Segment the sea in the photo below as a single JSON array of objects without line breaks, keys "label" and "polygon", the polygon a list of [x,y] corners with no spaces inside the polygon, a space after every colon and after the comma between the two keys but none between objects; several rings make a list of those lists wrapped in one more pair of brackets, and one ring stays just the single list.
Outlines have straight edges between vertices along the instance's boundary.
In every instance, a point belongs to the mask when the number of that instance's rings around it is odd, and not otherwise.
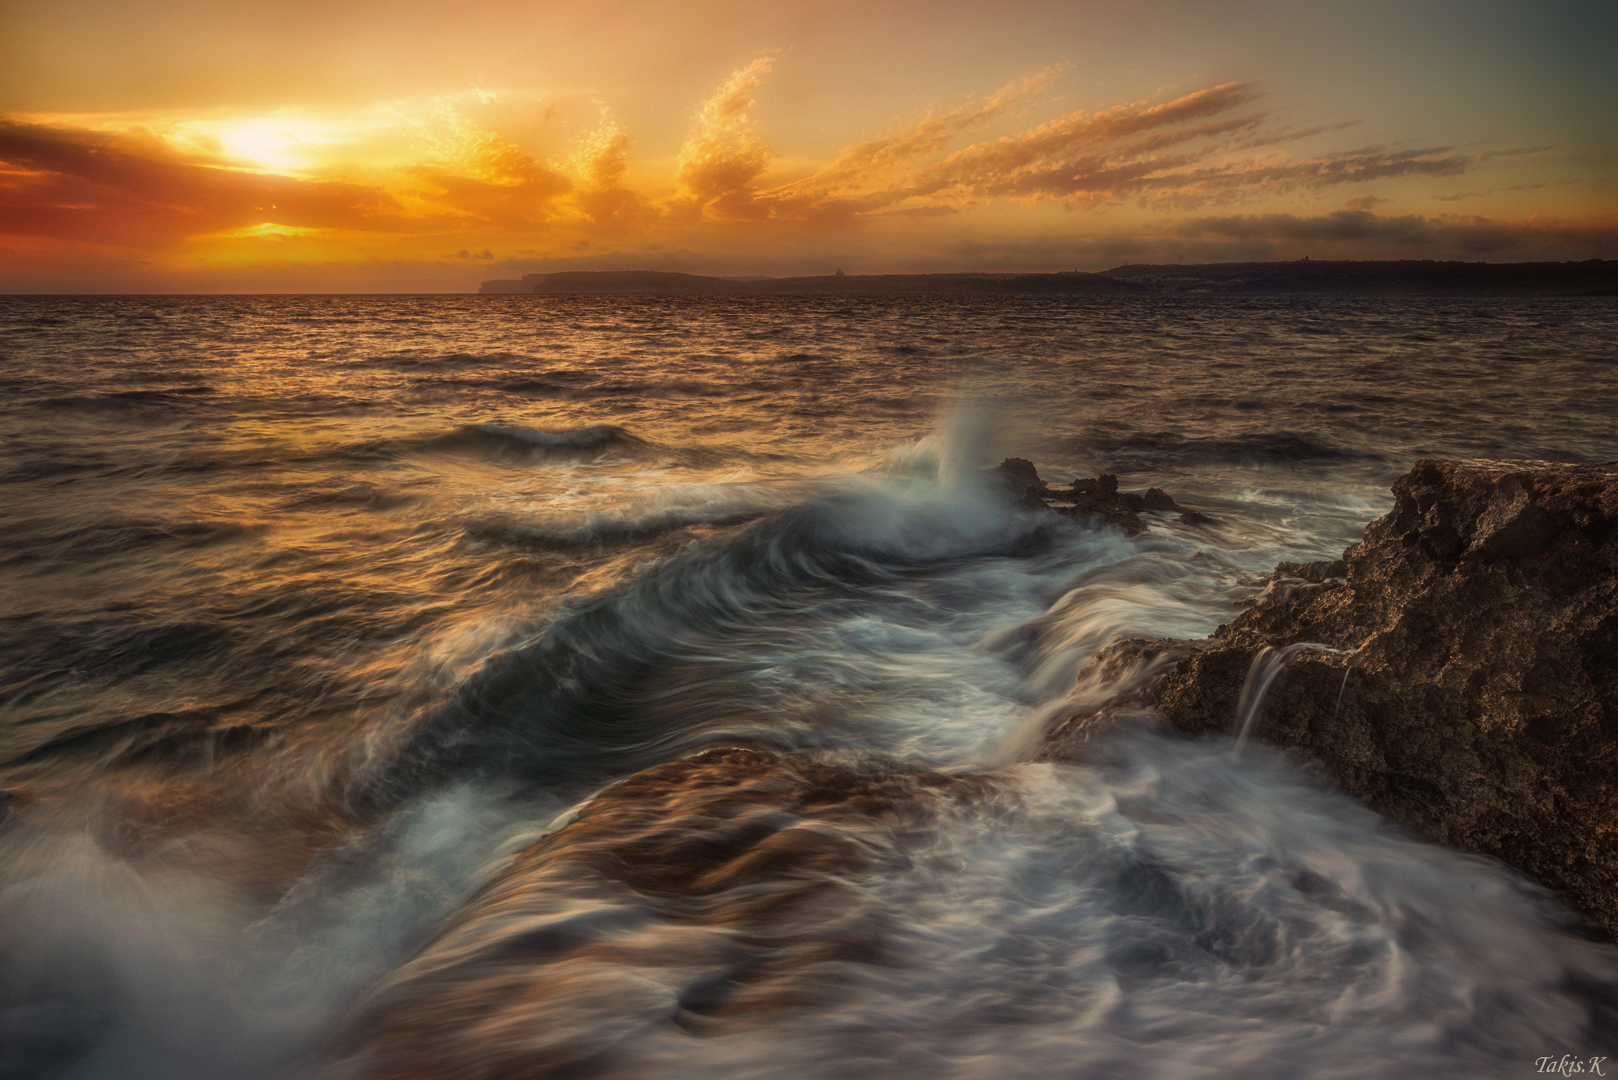
[{"label": "sea", "polygon": [[[1525,1077],[1576,1065],[1593,1076],[1618,1045],[1618,951],[1548,892],[1498,861],[1430,844],[1337,791],[1310,763],[1251,740],[1184,737],[1133,714],[1063,761],[1041,753],[1043,735],[1098,692],[1079,672],[1120,638],[1200,638],[1231,619],[1278,561],[1335,558],[1393,504],[1388,485],[1420,458],[1618,459],[1618,301],[1603,298],[431,296],[0,296],[0,1077],[142,1080],[657,1078]],[[1005,457],[1029,459],[1052,486],[1109,471],[1126,491],[1159,487],[1208,521],[1150,511],[1138,536],[1013,504],[986,473]],[[635,778],[692,757],[767,763],[742,806],[671,795]],[[911,791],[912,813],[878,800],[822,814],[771,768]],[[686,862],[727,868],[676,902],[661,885]]]}]

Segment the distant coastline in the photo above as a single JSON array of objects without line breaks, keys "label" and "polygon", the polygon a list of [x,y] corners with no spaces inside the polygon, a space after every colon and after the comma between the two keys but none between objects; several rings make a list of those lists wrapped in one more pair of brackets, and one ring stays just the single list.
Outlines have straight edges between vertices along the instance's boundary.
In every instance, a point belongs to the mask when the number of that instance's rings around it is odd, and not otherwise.
[{"label": "distant coastline", "polygon": [[1174,294],[1404,296],[1618,296],[1618,260],[1548,263],[1441,262],[1426,260],[1373,261],[1306,261],[1197,264],[1130,264],[1099,272],[830,275],[780,278],[733,278],[655,271],[569,271],[482,282],[481,294],[811,295],[981,295],[985,294],[1062,295],[1170,295]]}]

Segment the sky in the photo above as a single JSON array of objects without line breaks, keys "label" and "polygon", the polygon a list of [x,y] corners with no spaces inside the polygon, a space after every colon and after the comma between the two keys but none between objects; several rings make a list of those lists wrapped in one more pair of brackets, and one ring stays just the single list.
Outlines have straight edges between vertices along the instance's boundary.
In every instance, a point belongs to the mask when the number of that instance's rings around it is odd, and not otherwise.
[{"label": "sky", "polygon": [[652,0],[431,2],[424,0],[5,0],[0,6],[0,292],[469,292],[483,280],[562,270],[655,269],[726,275],[1096,270],[1128,263],[1343,258],[1520,261],[1618,257],[1618,5],[1588,0],[1333,0],[1066,0],[1062,2]]}]

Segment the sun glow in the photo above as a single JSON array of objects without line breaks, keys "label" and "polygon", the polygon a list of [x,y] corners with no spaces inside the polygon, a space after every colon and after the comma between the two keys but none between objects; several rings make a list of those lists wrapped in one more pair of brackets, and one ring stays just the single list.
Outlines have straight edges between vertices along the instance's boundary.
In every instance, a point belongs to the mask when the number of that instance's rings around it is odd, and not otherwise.
[{"label": "sun glow", "polygon": [[259,122],[224,127],[213,133],[228,157],[270,169],[295,170],[306,164],[310,154],[307,139],[279,124]]},{"label": "sun glow", "polygon": [[325,231],[319,228],[278,224],[270,221],[258,224],[209,234],[208,239],[287,239],[315,235]]}]

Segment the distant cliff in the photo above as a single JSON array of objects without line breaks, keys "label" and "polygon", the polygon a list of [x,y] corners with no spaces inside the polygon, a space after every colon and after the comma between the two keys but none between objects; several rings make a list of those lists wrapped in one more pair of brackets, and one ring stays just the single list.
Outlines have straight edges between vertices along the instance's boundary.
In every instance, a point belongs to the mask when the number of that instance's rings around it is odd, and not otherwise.
[{"label": "distant cliff", "polygon": [[1292,262],[1200,264],[1127,265],[1096,273],[963,273],[900,275],[832,275],[785,278],[727,278],[653,271],[572,271],[482,282],[481,293],[812,295],[1018,294],[1109,295],[1194,294],[1302,294],[1360,296],[1618,296],[1618,259],[1567,263],[1471,263],[1418,260],[1349,262],[1303,260]]},{"label": "distant cliff", "polygon": [[1205,264],[1126,265],[1103,272],[1108,278],[1140,285],[1158,293],[1311,294],[1378,296],[1419,295],[1499,296],[1618,295],[1618,259],[1563,263],[1474,263],[1421,260],[1381,261],[1324,261],[1302,260],[1290,262]]},{"label": "distant cliff", "polygon": [[1049,274],[1001,274],[977,273],[909,275],[832,275],[805,277],[736,279],[647,271],[602,271],[526,275],[523,279],[483,282],[481,293],[619,294],[866,295],[1059,293],[1064,294],[1136,294],[1150,291],[1145,285],[1113,279],[1103,274],[1068,272]]}]

